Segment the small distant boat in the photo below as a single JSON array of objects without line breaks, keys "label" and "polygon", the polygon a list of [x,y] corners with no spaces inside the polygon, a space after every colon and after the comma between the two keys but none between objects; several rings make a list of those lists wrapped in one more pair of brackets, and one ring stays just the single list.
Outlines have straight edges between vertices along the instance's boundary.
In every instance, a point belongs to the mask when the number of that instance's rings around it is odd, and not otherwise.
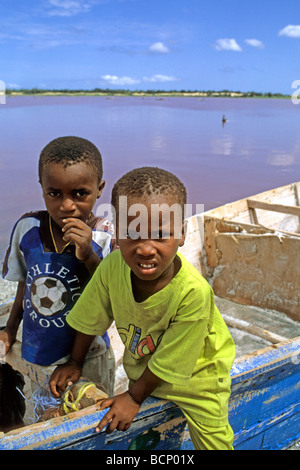
[{"label": "small distant boat", "polygon": [[[212,285],[218,307],[231,332],[236,344],[237,356],[231,371],[232,391],[229,406],[229,419],[235,435],[234,448],[238,450],[276,450],[288,448],[300,438],[300,397],[299,388],[300,366],[300,228],[300,183],[297,182],[222,206],[187,219],[186,243],[180,250]],[[14,430],[0,437],[0,449],[88,449],[111,450],[182,450],[193,449],[184,417],[179,409],[171,402],[150,397],[145,401],[129,430],[108,435],[104,432],[95,433],[96,426],[105,413],[94,406],[60,417]],[[35,368],[18,362],[13,350],[8,356],[10,362],[42,385],[46,378],[37,375]],[[7,315],[10,306],[2,306],[2,316]]]}]

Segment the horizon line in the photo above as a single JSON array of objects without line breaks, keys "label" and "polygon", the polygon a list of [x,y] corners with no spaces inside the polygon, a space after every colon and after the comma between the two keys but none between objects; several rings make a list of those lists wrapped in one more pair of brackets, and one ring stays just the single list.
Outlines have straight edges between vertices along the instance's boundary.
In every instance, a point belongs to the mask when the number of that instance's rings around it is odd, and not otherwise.
[{"label": "horizon line", "polygon": [[292,95],[279,92],[270,92],[246,91],[222,89],[223,90],[186,90],[182,89],[180,90],[174,89],[170,90],[154,89],[141,90],[139,89],[133,90],[118,88],[119,89],[103,88],[96,87],[92,89],[76,88],[72,89],[68,88],[40,88],[36,87],[28,88],[14,88],[6,87],[6,93],[28,93],[32,94],[53,93],[106,93],[115,94],[113,93],[142,94],[192,94],[204,95],[220,94],[233,96],[276,96],[289,97]]}]

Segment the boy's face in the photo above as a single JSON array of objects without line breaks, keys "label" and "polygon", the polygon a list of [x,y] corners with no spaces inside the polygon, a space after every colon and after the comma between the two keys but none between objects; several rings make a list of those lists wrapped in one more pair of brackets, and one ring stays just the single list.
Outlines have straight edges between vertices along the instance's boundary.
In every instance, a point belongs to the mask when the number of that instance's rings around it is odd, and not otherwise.
[{"label": "boy's face", "polygon": [[[181,209],[175,195],[162,195],[154,195],[147,198],[140,198],[132,196],[127,198],[127,218],[120,206],[117,217],[118,243],[123,257],[135,276],[141,281],[153,281],[160,280],[164,286],[171,280],[174,274],[174,262],[178,248],[184,244],[184,226],[183,226]],[[180,208],[180,214],[176,216],[170,209],[174,205]],[[158,209],[158,204],[162,209],[162,204],[165,204],[164,216]]]},{"label": "boy's face", "polygon": [[86,223],[94,206],[96,199],[100,197],[105,184],[103,180],[99,183],[97,176],[91,165],[81,162],[65,167],[59,163],[49,163],[44,169],[41,180],[43,195],[47,209],[52,219],[61,227],[65,225],[62,219],[71,218],[77,218]]}]

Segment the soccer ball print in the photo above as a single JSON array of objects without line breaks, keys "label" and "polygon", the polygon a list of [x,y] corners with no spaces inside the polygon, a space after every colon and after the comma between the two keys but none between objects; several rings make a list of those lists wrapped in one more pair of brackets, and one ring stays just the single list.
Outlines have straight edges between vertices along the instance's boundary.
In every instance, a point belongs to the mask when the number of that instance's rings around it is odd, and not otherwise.
[{"label": "soccer ball print", "polygon": [[34,308],[37,312],[45,316],[51,316],[63,311],[67,304],[68,300],[68,293],[67,289],[63,283],[58,279],[54,277],[46,276],[42,276],[35,279],[31,287],[31,301]]}]

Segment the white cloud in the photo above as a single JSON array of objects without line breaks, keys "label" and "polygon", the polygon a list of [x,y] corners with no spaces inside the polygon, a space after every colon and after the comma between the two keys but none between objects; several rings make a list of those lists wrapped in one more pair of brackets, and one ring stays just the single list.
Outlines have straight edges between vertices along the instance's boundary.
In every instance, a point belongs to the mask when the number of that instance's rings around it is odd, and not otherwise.
[{"label": "white cloud", "polygon": [[257,39],[245,39],[245,43],[250,46],[255,47],[253,48],[263,49],[265,46],[263,42]]},{"label": "white cloud", "polygon": [[169,76],[160,74],[155,74],[150,77],[143,77],[143,81],[146,82],[164,82],[175,81],[179,80],[177,78],[173,76]]},{"label": "white cloud", "polygon": [[300,38],[300,25],[288,25],[279,31],[279,36],[285,36],[295,38]]},{"label": "white cloud", "polygon": [[142,77],[142,79],[138,79],[127,76],[120,76],[107,74],[102,76],[101,79],[107,82],[108,84],[118,86],[126,86],[149,82],[152,83],[162,83],[176,81],[179,79],[177,77],[160,74],[154,74],[148,77],[146,76]]},{"label": "white cloud", "polygon": [[150,52],[159,53],[168,53],[170,52],[167,46],[166,46],[161,42],[157,42],[153,44],[149,47]]},{"label": "white cloud", "polygon": [[238,51],[238,52],[242,51],[241,47],[239,45],[236,41],[235,39],[225,38],[221,39],[218,39],[214,47],[218,50],[222,51],[223,50]]},{"label": "white cloud", "polygon": [[114,75],[105,75],[101,77],[101,78],[109,83],[109,84],[114,85],[124,86],[125,85],[131,85],[135,84],[140,83],[140,80],[136,79],[126,76],[121,77]]},{"label": "white cloud", "polygon": [[9,89],[16,89],[21,88],[21,85],[20,85],[16,83],[6,83],[6,87]]},{"label": "white cloud", "polygon": [[51,16],[72,16],[81,13],[89,11],[91,7],[91,2],[84,0],[48,0],[51,8],[48,13]]}]

